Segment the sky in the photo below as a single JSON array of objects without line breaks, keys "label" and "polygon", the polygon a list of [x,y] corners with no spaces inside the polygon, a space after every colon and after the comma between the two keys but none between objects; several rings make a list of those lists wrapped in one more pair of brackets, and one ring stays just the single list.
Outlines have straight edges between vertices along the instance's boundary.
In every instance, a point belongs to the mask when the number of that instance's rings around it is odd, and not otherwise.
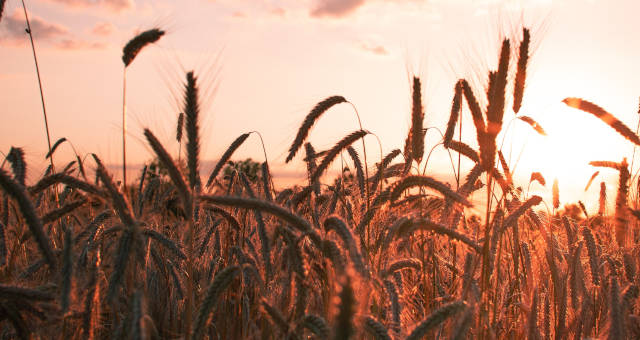
[{"label": "sky", "polygon": [[[354,105],[339,105],[327,112],[311,131],[310,140],[319,151],[330,147],[345,135],[359,128],[353,107],[359,112],[364,128],[376,134],[366,138],[369,166],[392,149],[403,147],[410,120],[410,79],[414,74],[422,79],[426,126],[445,130],[456,80],[468,78],[478,93],[485,92],[487,70],[496,68],[501,39],[510,38],[515,49],[523,26],[531,28],[533,43],[521,115],[533,117],[549,134],[542,138],[507,110],[500,142],[519,183],[526,190],[531,171],[541,171],[548,181],[547,188],[533,183],[529,191],[548,197],[552,180],[558,177],[563,203],[579,200],[596,205],[599,184],[584,192],[584,186],[595,169],[587,164],[592,160],[632,161],[633,146],[591,115],[565,107],[561,100],[566,97],[581,97],[594,102],[611,112],[634,130],[638,122],[640,39],[636,17],[640,7],[636,1],[568,0],[196,0],[25,0],[30,16],[41,71],[52,142],[65,136],[82,156],[93,151],[116,170],[121,161],[123,46],[137,33],[156,26],[168,32],[159,42],[144,49],[127,69],[127,100],[128,162],[133,170],[153,157],[141,133],[148,126],[175,156],[178,152],[175,129],[186,71],[194,70],[198,78],[202,100],[201,159],[208,170],[237,136],[248,131],[260,131],[277,182],[304,184],[304,166],[299,155],[291,164],[285,164],[286,152],[302,120],[315,104],[330,95],[342,95]],[[0,24],[0,90],[2,101],[0,132],[0,151],[6,153],[12,145],[24,148],[29,166],[28,178],[37,179],[45,167],[46,138],[33,59],[20,1],[7,0]],[[426,166],[426,174],[452,173],[447,151],[437,145]],[[238,159],[249,157],[263,162],[260,139],[254,133],[236,154]],[[463,115],[463,141],[475,146],[475,132],[467,110]],[[609,197],[614,197],[616,172],[601,168],[597,181],[610,182]],[[56,152],[56,162],[63,164],[73,159],[69,144]],[[433,148],[441,138],[433,128],[426,135],[426,150]]]}]

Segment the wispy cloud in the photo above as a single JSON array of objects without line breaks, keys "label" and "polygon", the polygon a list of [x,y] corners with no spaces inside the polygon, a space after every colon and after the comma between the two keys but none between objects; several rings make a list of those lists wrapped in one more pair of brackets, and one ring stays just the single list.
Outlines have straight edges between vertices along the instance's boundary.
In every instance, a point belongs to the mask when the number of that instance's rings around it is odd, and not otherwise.
[{"label": "wispy cloud", "polygon": [[101,2],[109,8],[117,12],[134,8],[134,4],[133,0],[102,0]]},{"label": "wispy cloud", "polygon": [[55,47],[64,50],[75,50],[98,49],[102,49],[106,47],[105,43],[97,42],[90,42],[85,40],[79,39],[69,38],[65,38],[55,43]]},{"label": "wispy cloud", "polygon": [[108,22],[99,22],[92,28],[91,33],[101,36],[108,36],[112,34],[115,30],[115,29],[114,25]]},{"label": "wispy cloud", "polygon": [[[73,36],[66,26],[52,22],[47,21],[35,15],[30,15],[30,24],[34,39],[46,46],[62,50],[99,49],[104,48],[106,45],[100,42],[92,42]],[[27,27],[23,12],[19,10],[15,10],[11,15],[4,18],[2,22],[1,40],[3,44],[10,46],[18,46],[24,43],[28,38],[26,28]]]},{"label": "wispy cloud", "polygon": [[361,6],[365,3],[365,0],[316,0],[314,5],[309,14],[313,17],[343,17],[348,15],[352,13]]},{"label": "wispy cloud", "polygon": [[231,14],[231,15],[233,18],[242,19],[247,18],[247,14],[245,12],[241,11],[236,11]]},{"label": "wispy cloud", "polygon": [[134,4],[133,0],[46,0],[48,1],[58,3],[70,7],[91,7],[102,6],[107,8],[115,12],[120,12],[125,10],[134,9]]},{"label": "wispy cloud", "polygon": [[[37,16],[30,15],[30,24],[33,36],[39,40],[50,41],[65,35],[69,32],[65,26],[47,21]],[[26,24],[24,16],[21,11],[15,10],[11,15],[4,18],[3,21],[9,39],[23,39],[26,35]]]},{"label": "wispy cloud", "polygon": [[389,55],[389,51],[382,45],[378,44],[374,44],[366,43],[363,42],[358,45],[361,50],[371,53],[376,55],[383,56]]},{"label": "wispy cloud", "polygon": [[283,17],[287,14],[285,13],[287,13],[285,9],[281,7],[278,7],[271,9],[270,12],[272,15]]}]

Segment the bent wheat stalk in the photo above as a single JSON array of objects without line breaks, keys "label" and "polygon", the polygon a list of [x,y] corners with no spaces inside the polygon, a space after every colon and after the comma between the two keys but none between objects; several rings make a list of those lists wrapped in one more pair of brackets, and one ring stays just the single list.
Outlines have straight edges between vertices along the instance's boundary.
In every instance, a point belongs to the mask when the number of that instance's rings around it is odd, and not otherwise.
[{"label": "bent wheat stalk", "polygon": [[315,173],[311,177],[311,183],[317,181],[324,171],[328,168],[331,163],[341,151],[345,149],[359,139],[364,137],[366,135],[370,133],[365,130],[358,130],[348,135],[341,140],[331,149],[330,149],[316,169]]},{"label": "bent wheat stalk", "polygon": [[583,99],[574,97],[569,97],[561,101],[570,107],[575,108],[594,115],[619,133],[623,137],[637,145],[640,145],[640,138],[632,130],[610,113],[605,110],[601,107],[593,103]]},{"label": "bent wheat stalk", "polygon": [[338,104],[348,102],[343,96],[331,96],[318,103],[305,118],[299,129],[295,139],[289,149],[289,153],[286,159],[287,163],[292,160],[295,155],[306,139],[311,129],[317,120],[321,115],[332,107]]},{"label": "bent wheat stalk", "polygon": [[456,301],[445,305],[439,308],[432,313],[413,330],[405,340],[418,340],[424,338],[429,331],[435,327],[439,325],[445,321],[449,318],[457,314],[461,311],[467,308],[467,304],[463,301]]},{"label": "bent wheat stalk", "polygon": [[428,187],[437,191],[444,195],[445,197],[469,207],[473,206],[466,198],[452,190],[445,184],[427,176],[413,175],[404,178],[394,185],[390,192],[390,201],[396,201],[404,191],[413,187],[420,186]]},{"label": "bent wheat stalk", "polygon": [[211,173],[205,187],[209,188],[212,185],[214,180],[222,169],[223,167],[240,145],[249,137],[250,133],[244,133],[235,139],[220,158],[215,167]]}]

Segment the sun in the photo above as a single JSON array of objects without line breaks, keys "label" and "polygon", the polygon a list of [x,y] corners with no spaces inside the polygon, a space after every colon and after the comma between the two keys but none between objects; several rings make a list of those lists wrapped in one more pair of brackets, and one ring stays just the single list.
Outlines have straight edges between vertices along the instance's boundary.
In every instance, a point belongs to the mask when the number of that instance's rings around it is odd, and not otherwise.
[{"label": "sun", "polygon": [[589,179],[595,171],[601,170],[602,175],[600,180],[610,180],[613,174],[591,166],[588,163],[595,160],[603,160],[620,162],[624,157],[631,158],[632,148],[628,142],[614,131],[595,117],[567,106],[560,101],[547,106],[543,112],[530,115],[546,132],[545,136],[536,133],[531,126],[516,117],[509,128],[513,131],[507,131],[506,136],[507,140],[505,144],[509,150],[513,164],[517,165],[517,173],[525,182],[529,180],[530,172],[540,172],[546,180],[547,186],[532,185],[532,193],[548,196],[551,190],[551,183],[557,178],[565,202],[575,202],[585,195],[584,190]]}]

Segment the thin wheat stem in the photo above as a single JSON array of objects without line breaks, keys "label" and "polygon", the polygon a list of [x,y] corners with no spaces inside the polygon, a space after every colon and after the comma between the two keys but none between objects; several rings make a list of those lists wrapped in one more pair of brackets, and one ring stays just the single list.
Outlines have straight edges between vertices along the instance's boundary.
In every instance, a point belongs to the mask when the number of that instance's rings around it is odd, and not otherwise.
[{"label": "thin wheat stem", "polygon": [[126,134],[126,65],[123,71],[123,98],[122,121],[122,159],[123,165],[122,163],[123,177],[123,184],[124,192],[126,192]]},{"label": "thin wheat stem", "polygon": [[[35,65],[40,94],[43,113],[48,147],[48,152],[51,153],[52,148],[47,115],[42,83],[36,51],[35,45],[27,9],[26,8],[25,1],[21,0],[26,22],[27,28],[27,32],[29,36]],[[55,173],[55,169],[54,164],[53,155],[51,155],[50,160],[50,164],[52,169],[52,173]],[[56,204],[58,204],[58,197],[57,186],[54,189]]]}]

